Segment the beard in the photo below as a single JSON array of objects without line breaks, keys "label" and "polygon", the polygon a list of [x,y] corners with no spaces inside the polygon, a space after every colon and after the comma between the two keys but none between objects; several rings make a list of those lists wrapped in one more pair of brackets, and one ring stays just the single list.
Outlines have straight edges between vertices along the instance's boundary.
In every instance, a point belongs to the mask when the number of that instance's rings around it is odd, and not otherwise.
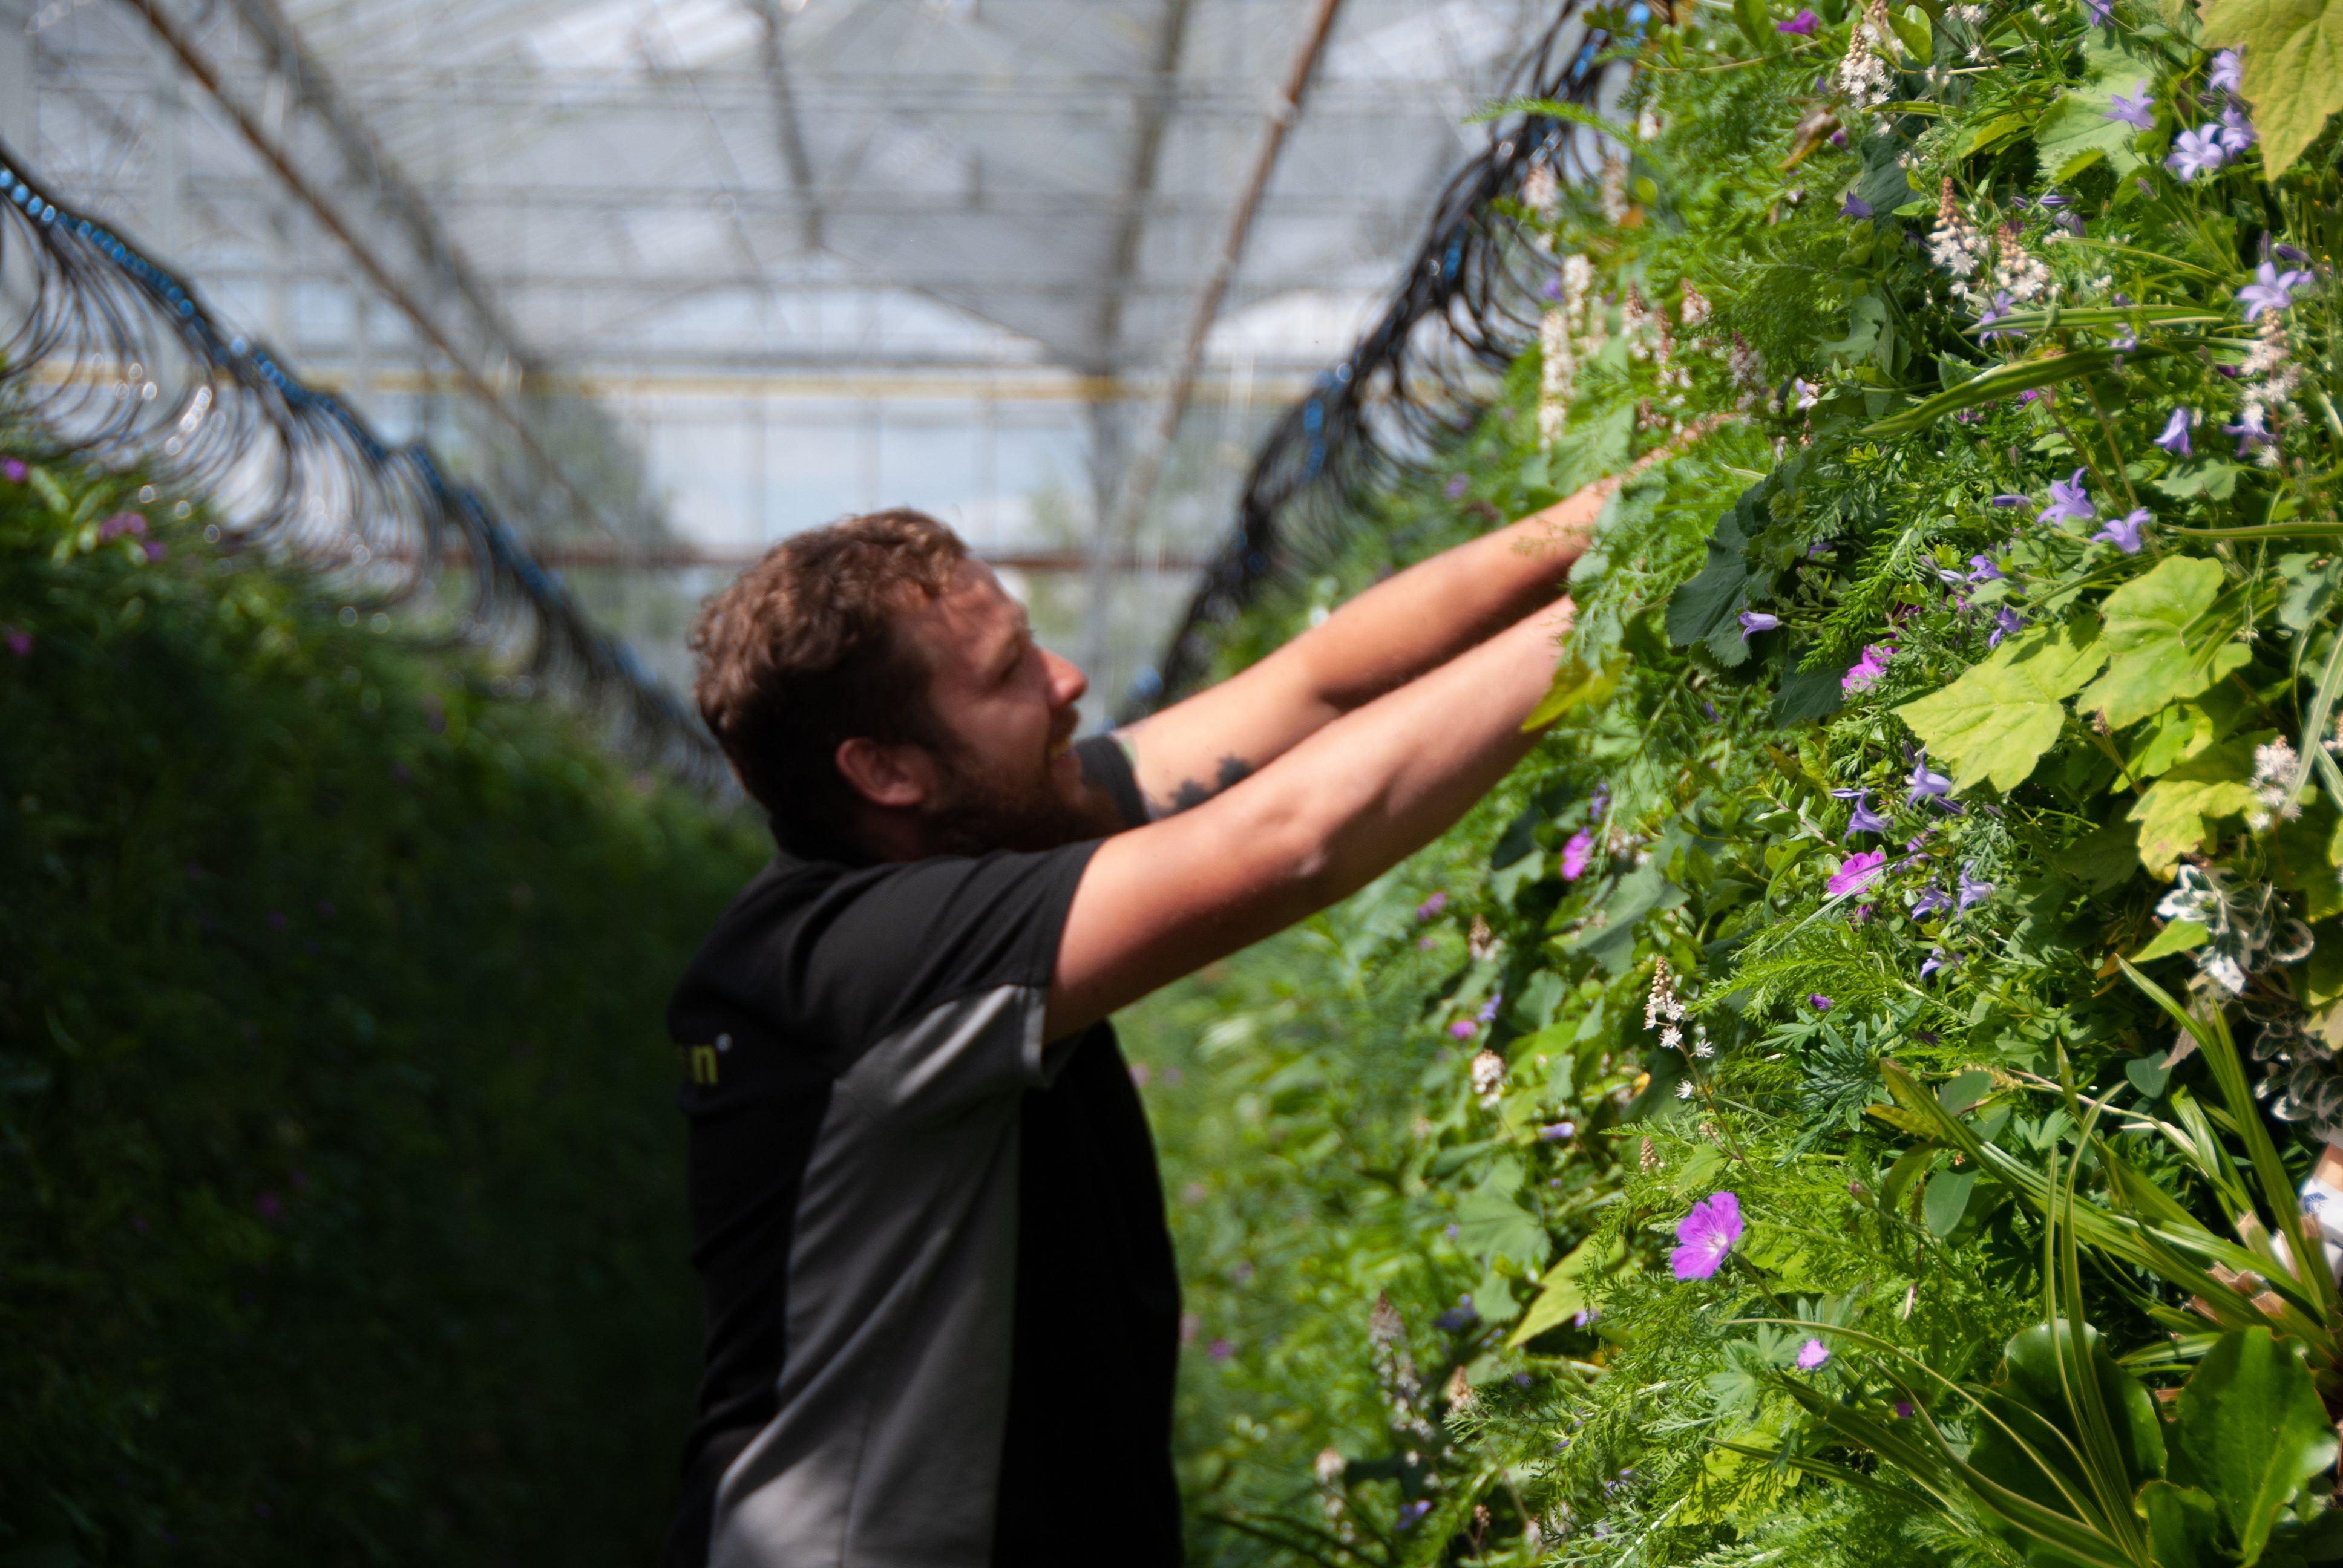
[{"label": "beard", "polygon": [[[1063,794],[1046,755],[1039,769],[1014,780],[989,778],[978,772],[966,752],[955,746],[934,750],[942,772],[942,789],[925,809],[926,834],[931,853],[971,856],[997,850],[1041,851],[1099,837],[1103,829],[1093,811]],[[1051,747],[1071,738],[1079,719],[1070,709]]]}]

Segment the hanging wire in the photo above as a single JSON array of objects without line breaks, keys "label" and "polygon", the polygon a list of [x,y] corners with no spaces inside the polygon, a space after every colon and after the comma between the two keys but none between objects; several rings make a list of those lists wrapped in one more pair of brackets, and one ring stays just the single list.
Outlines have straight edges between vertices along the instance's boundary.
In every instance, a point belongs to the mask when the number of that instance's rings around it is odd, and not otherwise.
[{"label": "hanging wire", "polygon": [[[1207,672],[1219,629],[1236,618],[1281,570],[1312,549],[1332,549],[1359,521],[1363,502],[1429,470],[1429,464],[1464,437],[1490,405],[1503,372],[1536,337],[1543,304],[1537,294],[1553,265],[1493,204],[1518,196],[1532,170],[1543,166],[1563,179],[1599,176],[1599,137],[1575,123],[1534,114],[1493,121],[1486,147],[1445,186],[1418,253],[1385,312],[1342,361],[1320,373],[1310,394],[1286,410],[1258,452],[1238,502],[1235,525],[1207,567],[1147,689],[1131,693],[1131,719],[1176,699]],[[1561,101],[1593,112],[1605,80],[1612,34],[1584,27],[1573,48],[1563,38],[1583,16],[1580,0],[1565,0],[1535,49],[1515,68],[1505,95]],[[1649,10],[1640,3],[1628,9],[1629,25],[1639,29]]]},{"label": "hanging wire", "polygon": [[570,691],[609,722],[619,748],[696,784],[716,788],[729,776],[720,753],[693,711],[645,667],[628,646],[598,629],[558,578],[544,568],[478,491],[452,481],[420,441],[393,449],[341,399],[307,386],[261,347],[222,327],[193,288],[104,225],[56,201],[0,143],[0,416],[45,449],[33,455],[146,474],[161,484],[204,496],[225,550],[256,550],[276,566],[306,572],[351,613],[375,613],[417,598],[439,601],[452,642],[489,648],[536,684]]}]

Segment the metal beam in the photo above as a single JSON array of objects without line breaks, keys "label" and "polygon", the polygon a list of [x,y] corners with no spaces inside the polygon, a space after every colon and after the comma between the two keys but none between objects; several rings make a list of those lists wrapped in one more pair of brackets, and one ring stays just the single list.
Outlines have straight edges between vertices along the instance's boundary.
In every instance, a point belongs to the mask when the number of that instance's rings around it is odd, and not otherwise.
[{"label": "metal beam", "polygon": [[1214,267],[1198,293],[1182,347],[1152,427],[1127,473],[1102,550],[1114,553],[1126,549],[1145,513],[1193,390],[1209,332],[1220,311],[1282,146],[1298,114],[1302,97],[1329,35],[1341,0],[1316,0],[1277,97],[1267,116],[1248,177],[1231,210]]},{"label": "metal beam", "polygon": [[822,245],[822,206],[816,176],[803,136],[783,45],[787,15],[774,0],[757,0],[756,7],[763,24],[760,55],[776,125],[777,137],[799,209],[801,249],[809,255],[820,251]]}]

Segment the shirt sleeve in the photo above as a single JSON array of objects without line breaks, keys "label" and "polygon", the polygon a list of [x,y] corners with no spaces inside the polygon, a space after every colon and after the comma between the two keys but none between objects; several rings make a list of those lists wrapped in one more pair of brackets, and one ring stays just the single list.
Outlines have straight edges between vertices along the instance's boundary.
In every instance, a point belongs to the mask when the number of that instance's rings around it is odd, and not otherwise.
[{"label": "shirt sleeve", "polygon": [[743,983],[748,1011],[776,1023],[814,1055],[837,1089],[876,1115],[920,1117],[950,1113],[973,1101],[1048,1083],[1064,1054],[1045,1049],[1042,1019],[1069,903],[1097,843],[1091,841],[1041,852],[938,858],[849,869],[778,920],[749,931],[730,970]]}]

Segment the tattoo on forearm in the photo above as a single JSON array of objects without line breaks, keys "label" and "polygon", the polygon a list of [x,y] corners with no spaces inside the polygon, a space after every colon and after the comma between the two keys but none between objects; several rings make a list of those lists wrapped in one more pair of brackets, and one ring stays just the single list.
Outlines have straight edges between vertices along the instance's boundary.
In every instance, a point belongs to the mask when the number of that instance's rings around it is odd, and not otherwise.
[{"label": "tattoo on forearm", "polygon": [[1151,812],[1158,819],[1180,812],[1200,804],[1243,779],[1252,771],[1252,764],[1232,753],[1223,757],[1219,763],[1215,781],[1209,785],[1196,778],[1184,780],[1173,790],[1168,800],[1150,801]]}]

